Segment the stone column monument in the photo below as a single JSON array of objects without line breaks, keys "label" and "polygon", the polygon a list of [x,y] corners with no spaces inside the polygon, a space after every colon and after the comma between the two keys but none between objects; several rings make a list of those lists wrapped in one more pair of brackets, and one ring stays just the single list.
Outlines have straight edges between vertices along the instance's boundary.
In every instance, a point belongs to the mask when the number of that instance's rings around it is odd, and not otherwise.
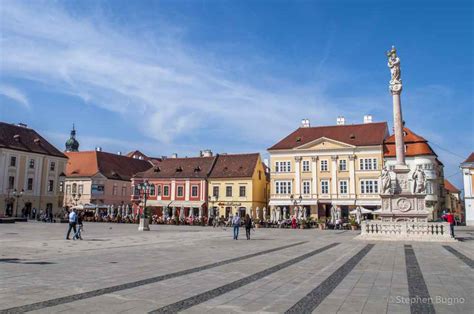
[{"label": "stone column monument", "polygon": [[[405,147],[403,129],[404,125],[402,111],[401,102],[402,82],[401,78],[400,61],[396,49],[392,46],[391,50],[387,52],[388,64],[391,74],[391,78],[389,82],[389,89],[391,93],[393,101],[393,119],[396,148],[396,163],[395,168],[391,171],[384,169],[382,176],[382,192],[381,196],[382,200],[382,208],[378,212],[383,221],[403,221],[426,222],[428,218],[428,212],[425,208],[425,192],[424,188],[415,190],[409,187],[414,184],[409,176],[410,170],[405,161]],[[386,184],[388,175],[392,181],[390,185]]]}]

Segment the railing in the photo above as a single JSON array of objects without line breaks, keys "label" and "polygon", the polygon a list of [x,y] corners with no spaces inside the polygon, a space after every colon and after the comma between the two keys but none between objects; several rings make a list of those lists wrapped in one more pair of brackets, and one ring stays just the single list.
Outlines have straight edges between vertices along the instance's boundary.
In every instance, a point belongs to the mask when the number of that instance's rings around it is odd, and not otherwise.
[{"label": "railing", "polygon": [[454,239],[451,236],[449,223],[441,222],[415,222],[403,221],[399,222],[377,221],[363,221],[361,225],[361,236],[370,238],[391,239],[397,240],[402,239],[412,240],[433,241],[449,241]]}]

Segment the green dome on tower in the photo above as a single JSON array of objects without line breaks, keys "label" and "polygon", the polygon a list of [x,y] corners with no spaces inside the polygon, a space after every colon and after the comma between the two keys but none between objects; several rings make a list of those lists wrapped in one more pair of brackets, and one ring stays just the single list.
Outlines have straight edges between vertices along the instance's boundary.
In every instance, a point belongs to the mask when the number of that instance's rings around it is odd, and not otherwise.
[{"label": "green dome on tower", "polygon": [[66,141],[65,145],[66,147],[66,152],[78,152],[79,147],[79,143],[76,139],[75,137],[76,135],[76,131],[73,123],[73,127],[70,134],[70,138]]}]

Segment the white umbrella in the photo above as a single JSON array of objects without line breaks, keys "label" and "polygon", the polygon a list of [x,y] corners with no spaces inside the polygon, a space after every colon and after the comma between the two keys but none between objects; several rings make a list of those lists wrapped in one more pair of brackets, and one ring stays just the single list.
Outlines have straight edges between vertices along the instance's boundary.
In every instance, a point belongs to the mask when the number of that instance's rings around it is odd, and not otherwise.
[{"label": "white umbrella", "polygon": [[181,220],[184,220],[185,216],[184,209],[183,205],[180,210],[180,212],[179,216]]},{"label": "white umbrella", "polygon": [[115,209],[114,205],[111,205],[111,212],[113,218],[115,215]]},{"label": "white umbrella", "polygon": [[306,221],[307,217],[307,208],[304,208],[303,206],[303,217]]},{"label": "white umbrella", "polygon": [[202,218],[203,210],[202,206],[199,207],[199,211],[198,214],[200,220]]},{"label": "white umbrella", "polygon": [[281,209],[278,207],[276,211],[276,215],[275,219],[277,223],[278,222],[280,221]]},{"label": "white umbrella", "polygon": [[192,206],[189,210],[189,214],[188,217],[194,217],[194,209]]},{"label": "white umbrella", "polygon": [[130,215],[130,207],[128,203],[126,206],[126,209],[127,215]]},{"label": "white umbrella", "polygon": [[285,207],[283,207],[283,220],[287,219],[287,208]]},{"label": "white umbrella", "polygon": [[265,222],[266,218],[266,213],[267,215],[266,211],[266,207],[263,207],[263,211],[262,209],[263,212],[263,216],[262,218]]},{"label": "white umbrella", "polygon": [[334,206],[332,206],[331,209],[331,223],[334,224],[336,223],[336,210]]},{"label": "white umbrella", "polygon": [[95,210],[95,216],[98,217],[99,215],[99,209],[98,205],[96,205]]},{"label": "white umbrella", "polygon": [[249,214],[250,218],[253,218],[252,208],[250,206],[249,210]]},{"label": "white umbrella", "polygon": [[259,215],[259,211],[260,211],[259,207],[256,207],[256,219],[260,219]]},{"label": "white umbrella", "polygon": [[172,219],[175,219],[176,213],[176,207],[173,206],[172,209]]}]

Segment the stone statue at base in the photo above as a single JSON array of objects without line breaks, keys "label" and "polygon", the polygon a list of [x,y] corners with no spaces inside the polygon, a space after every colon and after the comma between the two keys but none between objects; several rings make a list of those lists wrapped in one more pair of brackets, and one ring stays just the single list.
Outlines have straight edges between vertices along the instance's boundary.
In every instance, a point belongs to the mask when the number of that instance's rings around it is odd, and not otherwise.
[{"label": "stone statue at base", "polygon": [[413,193],[420,194],[420,193],[424,193],[426,188],[426,176],[424,172],[421,168],[421,166],[417,166],[416,170],[413,172],[412,177],[414,183],[413,186]]}]

